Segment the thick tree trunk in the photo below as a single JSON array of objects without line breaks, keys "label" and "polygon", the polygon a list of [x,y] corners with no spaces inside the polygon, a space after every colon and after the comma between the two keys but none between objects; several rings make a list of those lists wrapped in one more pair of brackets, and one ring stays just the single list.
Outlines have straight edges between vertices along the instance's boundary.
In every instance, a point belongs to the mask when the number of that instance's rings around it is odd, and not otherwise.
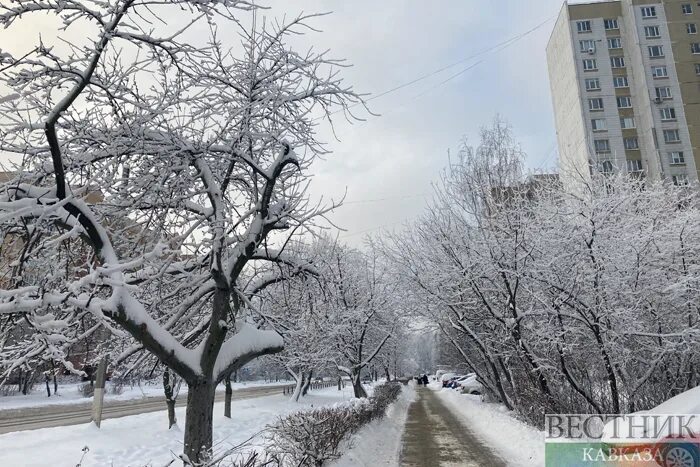
[{"label": "thick tree trunk", "polygon": [[354,396],[357,398],[368,398],[367,394],[361,382],[361,376],[360,371],[355,372],[351,377],[353,386]]},{"label": "thick tree trunk", "polygon": [[[231,408],[232,392],[233,394],[231,383],[231,374],[229,373],[225,379],[225,397],[224,416],[231,419]],[[235,373],[233,377],[235,378]]]},{"label": "thick tree trunk", "polygon": [[384,370],[386,379],[387,382],[391,382],[391,374],[390,374],[388,366],[384,366]]},{"label": "thick tree trunk", "polygon": [[188,384],[187,406],[184,439],[184,452],[187,459],[192,463],[203,463],[211,457],[213,423],[213,410],[215,391],[215,384],[211,381],[195,381]]},{"label": "thick tree trunk", "polygon": [[309,371],[304,382],[301,393],[302,397],[307,395],[308,391],[309,390],[311,385],[313,371]]},{"label": "thick tree trunk", "polygon": [[301,394],[304,381],[304,378],[303,373],[299,375],[295,374],[291,375],[294,377],[295,381],[295,387],[293,393],[291,397],[291,401],[297,402],[298,401]]}]

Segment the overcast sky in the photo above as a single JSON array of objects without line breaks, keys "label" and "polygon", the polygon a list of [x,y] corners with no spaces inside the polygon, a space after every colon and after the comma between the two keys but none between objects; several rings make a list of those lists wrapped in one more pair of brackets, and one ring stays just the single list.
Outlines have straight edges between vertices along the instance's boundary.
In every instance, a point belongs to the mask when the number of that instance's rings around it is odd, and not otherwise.
[{"label": "overcast sky", "polygon": [[346,58],[354,66],[344,72],[347,80],[359,91],[377,94],[482,51],[529,30],[547,20],[542,27],[503,50],[481,56],[482,63],[444,84],[439,84],[478,60],[467,61],[433,77],[370,102],[371,110],[382,115],[352,125],[341,122],[335,127],[341,141],[331,141],[332,155],[317,165],[313,189],[314,194],[339,195],[347,189],[346,203],[333,214],[333,219],[348,231],[339,235],[347,242],[359,244],[366,232],[375,232],[379,226],[393,229],[420,213],[431,190],[431,185],[447,162],[447,151],[456,149],[463,136],[475,142],[480,127],[490,123],[497,114],[508,120],[528,156],[527,165],[534,170],[556,167],[556,143],[545,57],[545,47],[562,2],[558,0],[463,0],[432,2],[407,0],[385,1],[363,0],[348,2],[326,0],[284,1],[267,2],[272,8],[267,14],[330,11],[334,13],[315,22],[324,31],[307,39],[332,50],[334,56]]},{"label": "overcast sky", "polygon": [[[299,39],[300,44],[314,44],[317,49],[330,49],[334,58],[346,58],[353,67],[344,70],[344,77],[358,92],[376,95],[456,62],[461,63],[429,78],[371,101],[370,109],[381,116],[368,116],[366,121],[350,124],[339,118],[335,129],[340,141],[333,140],[330,133],[323,133],[333,153],[314,167],[313,195],[339,199],[347,190],[346,203],[331,216],[334,221],[347,230],[339,236],[349,243],[360,244],[365,234],[398,227],[421,212],[441,169],[447,164],[447,149],[455,150],[463,137],[475,143],[480,126],[489,124],[497,114],[510,122],[528,157],[527,164],[533,170],[553,169],[556,165],[556,143],[544,49],[563,0],[457,0],[434,2],[407,0],[295,0],[260,0],[271,8],[263,14],[274,17],[295,16],[300,13],[333,12],[311,23],[323,31]],[[0,47],[16,51],[34,45],[40,32],[47,36],[44,16],[33,17],[36,27],[0,32]],[[463,60],[532,29],[546,21],[543,26],[504,49],[483,54],[477,59]],[[483,62],[445,82],[449,78],[478,61]]]}]

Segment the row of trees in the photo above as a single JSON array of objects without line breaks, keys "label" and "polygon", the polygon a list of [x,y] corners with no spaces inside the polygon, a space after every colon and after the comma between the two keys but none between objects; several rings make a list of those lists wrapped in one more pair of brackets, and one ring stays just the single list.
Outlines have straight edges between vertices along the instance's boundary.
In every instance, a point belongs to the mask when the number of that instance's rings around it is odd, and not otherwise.
[{"label": "row of trees", "polygon": [[522,154],[508,127],[499,122],[483,132],[478,147],[464,146],[442,177],[429,210],[404,233],[393,235],[382,246],[406,288],[404,292],[420,315],[437,328],[466,368],[476,372],[492,397],[523,413],[532,422],[541,426],[543,412],[574,413],[584,412],[613,413],[645,409],[700,383],[697,369],[700,362],[700,206],[697,191],[627,178],[595,178],[577,195],[563,192],[553,176],[522,177]]},{"label": "row of trees", "polygon": [[181,380],[188,386],[183,458],[189,463],[203,463],[211,454],[214,392],[217,385],[254,358],[281,352],[286,342],[285,365],[296,376],[332,365],[351,376],[357,393],[362,396],[359,372],[384,348],[392,330],[374,331],[386,302],[382,272],[360,253],[324,244],[334,254],[314,263],[313,248],[301,246],[293,237],[313,231],[315,222],[334,207],[312,204],[307,193],[309,170],[315,159],[327,151],[317,137],[320,116],[329,122],[331,114],[362,103],[362,99],[338,77],[341,62],[313,49],[299,53],[289,46],[286,38],[311,31],[312,15],[281,23],[259,19],[255,3],[242,0],[182,0],[155,3],[147,0],[81,0],[0,2],[0,26],[30,30],[33,16],[41,15],[50,25],[38,42],[20,50],[0,51],[0,152],[19,161],[0,186],[1,279],[0,302],[0,359],[5,377],[47,361],[75,371],[66,355],[92,338],[96,355],[111,354],[111,361],[131,371],[156,365],[167,370],[163,376],[168,400],[174,399]]},{"label": "row of trees", "polygon": [[338,244],[322,236],[312,247],[316,259],[312,264],[317,275],[279,283],[277,287],[269,288],[260,299],[263,304],[263,317],[285,336],[285,350],[274,357],[298,383],[293,398],[297,400],[315,371],[325,374],[338,374],[350,378],[356,397],[367,397],[361,382],[362,371],[374,362],[383,369],[383,373],[391,379],[392,360],[397,356],[392,352],[399,341],[396,325],[400,315],[393,284],[385,269],[374,256]]}]

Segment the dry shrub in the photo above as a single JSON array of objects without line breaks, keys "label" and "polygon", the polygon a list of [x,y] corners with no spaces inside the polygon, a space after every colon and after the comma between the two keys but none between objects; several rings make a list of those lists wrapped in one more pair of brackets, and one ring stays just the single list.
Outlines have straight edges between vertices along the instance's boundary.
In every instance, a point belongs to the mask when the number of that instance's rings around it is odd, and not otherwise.
[{"label": "dry shrub", "polygon": [[271,427],[268,436],[269,454],[275,458],[280,466],[307,466],[320,467],[329,461],[340,457],[345,443],[349,441],[350,436],[372,420],[382,417],[390,404],[395,401],[401,391],[401,385],[394,383],[387,383],[376,388],[371,398],[355,400],[344,404],[307,411],[297,412],[281,419]]}]

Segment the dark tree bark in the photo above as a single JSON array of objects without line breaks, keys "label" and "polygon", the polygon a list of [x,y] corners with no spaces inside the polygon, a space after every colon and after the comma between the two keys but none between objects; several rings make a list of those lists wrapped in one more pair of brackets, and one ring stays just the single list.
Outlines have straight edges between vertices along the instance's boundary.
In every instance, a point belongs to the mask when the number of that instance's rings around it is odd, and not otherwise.
[{"label": "dark tree bark", "polygon": [[169,369],[167,366],[163,374],[163,383],[164,393],[166,400],[167,409],[168,413],[168,429],[172,428],[177,423],[175,410],[176,400],[177,395],[175,393],[174,382]]},{"label": "dark tree bark", "polygon": [[[231,372],[225,377],[225,397],[224,416],[231,419],[231,406],[232,392],[233,394],[231,383]],[[235,373],[234,376],[235,379]]]},{"label": "dark tree bark", "polygon": [[52,359],[51,363],[52,369],[52,375],[54,391],[54,395],[56,394],[58,389],[57,376],[56,374],[57,372],[55,365],[55,363]]},{"label": "dark tree bark", "polygon": [[357,371],[353,373],[351,378],[353,387],[354,395],[357,398],[368,398],[367,394],[361,382],[361,371]]},{"label": "dark tree bark", "polygon": [[203,463],[211,457],[213,430],[212,422],[213,420],[213,408],[215,392],[215,386],[212,381],[203,380],[198,382],[189,383],[187,402],[184,444],[184,452],[188,459],[193,463]]},{"label": "dark tree bark", "polygon": [[306,396],[311,385],[312,378],[313,372],[309,371],[304,381],[301,394],[302,396]]}]

